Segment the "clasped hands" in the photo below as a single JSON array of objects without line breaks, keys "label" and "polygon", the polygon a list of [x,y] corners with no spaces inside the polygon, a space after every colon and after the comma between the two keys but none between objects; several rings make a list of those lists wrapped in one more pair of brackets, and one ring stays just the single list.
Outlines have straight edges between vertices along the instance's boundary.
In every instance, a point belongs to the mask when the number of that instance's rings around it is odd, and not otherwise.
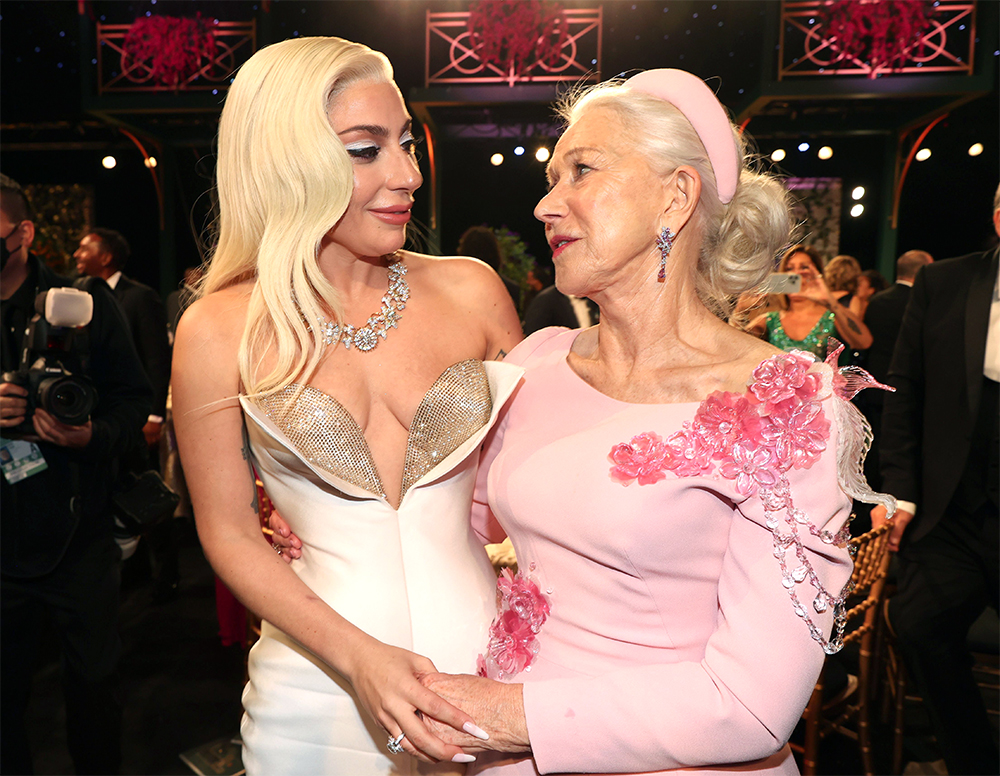
[{"label": "clasped hands", "polygon": [[[380,644],[375,648],[384,654],[368,656],[366,663],[380,666],[378,671],[352,671],[352,683],[363,704],[376,720],[393,738],[400,732],[407,734],[401,744],[407,752],[421,760],[431,762],[454,758],[456,746],[466,753],[493,751],[512,753],[531,751],[525,719],[521,684],[506,684],[476,676],[439,673],[428,658],[389,645]],[[272,542],[283,550],[280,557],[287,563],[301,557],[301,542],[277,512],[272,511],[269,520]],[[431,695],[424,695],[414,688],[403,689],[414,677]],[[484,740],[470,732],[486,732],[488,739]],[[401,689],[409,698],[395,697]],[[415,711],[411,718],[405,710]],[[407,725],[397,724],[406,719]]]}]

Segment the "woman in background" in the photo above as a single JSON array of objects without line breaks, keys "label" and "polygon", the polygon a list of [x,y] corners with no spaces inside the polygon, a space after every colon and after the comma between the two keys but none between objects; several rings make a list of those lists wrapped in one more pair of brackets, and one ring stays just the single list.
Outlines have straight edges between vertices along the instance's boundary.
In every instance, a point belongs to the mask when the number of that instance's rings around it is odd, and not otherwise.
[{"label": "woman in background", "polygon": [[858,276],[856,289],[854,293],[854,299],[857,303],[856,307],[852,306],[852,311],[857,315],[859,319],[864,320],[864,316],[871,297],[889,287],[888,281],[876,270],[870,269],[864,271]]},{"label": "woman in background", "polygon": [[767,313],[756,318],[746,330],[784,351],[800,350],[812,353],[820,360],[826,359],[829,336],[835,335],[853,349],[865,349],[871,346],[871,334],[860,318],[836,298],[824,281],[824,270],[821,257],[813,248],[800,244],[787,249],[779,264],[779,271],[799,274],[802,279],[800,292],[793,294],[782,295],[779,299],[781,310]]}]

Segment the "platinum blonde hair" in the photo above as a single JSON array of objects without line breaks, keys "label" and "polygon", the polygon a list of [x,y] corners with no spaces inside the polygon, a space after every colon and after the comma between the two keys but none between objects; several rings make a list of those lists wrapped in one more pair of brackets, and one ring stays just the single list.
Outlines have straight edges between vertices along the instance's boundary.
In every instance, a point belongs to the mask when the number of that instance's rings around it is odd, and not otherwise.
[{"label": "platinum blonde hair", "polygon": [[664,177],[683,164],[693,167],[701,177],[702,189],[697,211],[703,228],[703,239],[697,266],[696,289],[700,299],[714,313],[725,320],[731,315],[739,295],[758,286],[773,269],[777,255],[788,243],[792,224],[789,195],[774,176],[751,170],[752,157],[746,141],[735,125],[731,128],[740,159],[740,175],[735,194],[730,203],[724,204],[719,200],[715,175],[703,143],[687,118],[672,104],[651,95],[625,88],[622,80],[613,80],[570,94],[558,108],[559,115],[570,125],[585,112],[599,107],[613,110],[655,173]]},{"label": "platinum blonde hair", "polygon": [[[253,280],[246,323],[239,349],[239,371],[244,392],[254,394],[275,392],[315,370],[323,353],[307,322],[315,322],[329,307],[337,321],[343,316],[339,295],[320,270],[317,259],[320,242],[347,210],[353,191],[353,167],[349,156],[328,119],[331,106],[343,90],[356,82],[393,82],[392,68],[386,56],[363,45],[332,37],[307,37],[288,40],[262,48],[242,66],[230,88],[219,123],[217,181],[219,215],[217,243],[198,293],[208,294],[248,280]],[[266,372],[261,368],[266,354],[270,365]]]}]

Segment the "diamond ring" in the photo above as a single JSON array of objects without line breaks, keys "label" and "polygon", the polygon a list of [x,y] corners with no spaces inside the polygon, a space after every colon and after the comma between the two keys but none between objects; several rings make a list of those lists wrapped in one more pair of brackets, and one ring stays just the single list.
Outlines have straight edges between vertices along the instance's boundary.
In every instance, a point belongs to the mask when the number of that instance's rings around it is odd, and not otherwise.
[{"label": "diamond ring", "polygon": [[387,744],[388,751],[393,754],[401,754],[405,751],[400,742],[405,737],[405,733],[401,733],[398,737],[389,737]]}]

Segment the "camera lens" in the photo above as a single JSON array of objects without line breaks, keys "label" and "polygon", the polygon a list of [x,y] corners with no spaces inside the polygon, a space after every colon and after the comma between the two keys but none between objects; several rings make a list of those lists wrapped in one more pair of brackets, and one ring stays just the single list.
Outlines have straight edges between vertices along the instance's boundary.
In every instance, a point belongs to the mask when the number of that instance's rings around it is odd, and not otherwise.
[{"label": "camera lens", "polygon": [[43,380],[38,389],[39,404],[59,421],[71,425],[81,425],[87,421],[97,402],[96,390],[87,382],[71,375]]}]

